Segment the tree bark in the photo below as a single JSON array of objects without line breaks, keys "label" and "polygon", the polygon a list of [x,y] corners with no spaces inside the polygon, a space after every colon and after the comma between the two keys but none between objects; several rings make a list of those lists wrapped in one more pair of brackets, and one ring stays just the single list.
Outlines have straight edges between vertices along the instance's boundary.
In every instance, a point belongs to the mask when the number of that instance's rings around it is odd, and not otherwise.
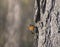
[{"label": "tree bark", "polygon": [[35,24],[36,27],[37,25],[39,32],[38,46],[36,47],[60,47],[60,0],[35,0],[35,11],[36,9],[34,18]]}]

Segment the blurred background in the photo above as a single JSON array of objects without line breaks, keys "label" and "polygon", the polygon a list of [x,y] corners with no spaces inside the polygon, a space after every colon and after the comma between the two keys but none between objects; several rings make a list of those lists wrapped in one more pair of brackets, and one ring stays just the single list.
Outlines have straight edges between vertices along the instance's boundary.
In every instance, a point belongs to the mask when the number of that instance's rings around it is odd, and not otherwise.
[{"label": "blurred background", "polygon": [[[19,43],[20,47],[33,47],[33,36],[35,35],[31,34],[31,33],[27,28],[29,27],[27,26],[34,23],[33,19],[34,11],[34,0],[18,0],[17,3],[19,3],[21,11],[20,9],[19,13],[22,13],[18,16],[20,16],[20,25],[19,30],[20,28],[19,33],[21,35],[17,36],[21,39],[19,39],[20,43],[19,41],[20,45]],[[8,30],[5,28],[8,28],[6,22],[7,24],[6,18],[8,14],[9,10],[8,12],[9,8],[9,2],[8,1],[10,0],[0,0],[0,47],[6,47],[4,46],[7,41],[5,40],[7,39],[5,35],[6,34],[7,34],[9,33],[5,31]],[[14,0],[12,0],[12,1],[13,1]],[[11,9],[11,8],[10,7],[10,9]],[[10,28],[10,30],[11,30],[11,29]]]}]

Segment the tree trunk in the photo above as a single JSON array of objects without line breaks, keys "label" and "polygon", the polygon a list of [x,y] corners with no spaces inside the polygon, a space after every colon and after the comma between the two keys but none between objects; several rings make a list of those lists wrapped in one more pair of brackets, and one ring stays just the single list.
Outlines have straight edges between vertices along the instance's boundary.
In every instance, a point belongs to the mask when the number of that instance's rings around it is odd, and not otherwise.
[{"label": "tree trunk", "polygon": [[6,20],[6,31],[7,31],[5,35],[6,39],[6,42],[4,47],[19,47],[19,43],[20,39],[19,41],[20,37],[20,33],[19,29],[20,25],[20,5],[18,0],[8,0],[8,14]]},{"label": "tree trunk", "polygon": [[36,27],[37,25],[39,32],[38,46],[36,47],[60,47],[60,35],[59,37],[60,33],[60,0],[35,0],[35,11],[36,9],[34,18],[35,24]]}]

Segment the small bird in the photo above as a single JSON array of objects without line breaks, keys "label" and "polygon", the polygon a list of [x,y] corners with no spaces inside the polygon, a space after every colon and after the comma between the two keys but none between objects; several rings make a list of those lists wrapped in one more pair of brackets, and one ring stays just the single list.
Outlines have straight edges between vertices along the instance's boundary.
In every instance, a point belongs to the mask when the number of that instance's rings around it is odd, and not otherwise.
[{"label": "small bird", "polygon": [[28,27],[28,30],[31,31],[32,34],[37,33],[38,33],[38,28],[35,26],[30,24]]},{"label": "small bird", "polygon": [[[28,30],[31,31],[31,32],[34,36],[34,40],[37,41],[38,40],[39,30],[38,32],[38,27],[35,26],[31,24],[28,26]],[[34,41],[34,43],[35,43],[35,42]]]}]

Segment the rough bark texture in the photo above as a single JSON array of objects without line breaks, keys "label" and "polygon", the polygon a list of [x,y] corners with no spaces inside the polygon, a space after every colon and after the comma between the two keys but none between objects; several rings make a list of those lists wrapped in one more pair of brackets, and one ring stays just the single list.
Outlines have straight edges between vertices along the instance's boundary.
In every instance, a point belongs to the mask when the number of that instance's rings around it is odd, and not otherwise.
[{"label": "rough bark texture", "polygon": [[34,18],[35,24],[36,27],[37,25],[39,32],[39,38],[38,43],[38,47],[60,47],[60,0],[35,0],[35,11],[36,9]]}]

